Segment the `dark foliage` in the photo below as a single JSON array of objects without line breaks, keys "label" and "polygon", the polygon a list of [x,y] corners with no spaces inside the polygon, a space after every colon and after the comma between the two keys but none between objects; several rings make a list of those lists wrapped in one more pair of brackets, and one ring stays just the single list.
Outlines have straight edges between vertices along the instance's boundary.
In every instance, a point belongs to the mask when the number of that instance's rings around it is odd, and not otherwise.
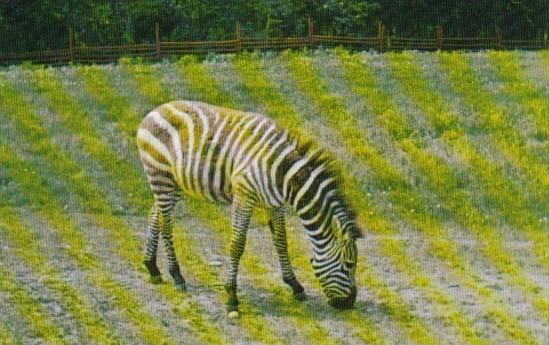
[{"label": "dark foliage", "polygon": [[235,0],[231,1],[209,0],[136,0],[132,1],[112,0],[68,0],[64,1],[46,0],[0,0],[0,52],[15,52],[64,48],[69,46],[69,28],[73,28],[76,45],[102,45],[153,42],[155,23],[159,22],[162,40],[205,40],[234,38],[236,22],[241,23],[242,35],[257,37],[278,36],[304,36],[307,32],[307,16],[314,20],[315,33],[342,35],[375,35],[377,22],[386,23],[388,34],[406,37],[434,37],[435,26],[442,25],[445,36],[494,36],[498,27],[504,39],[541,39],[549,30],[549,7],[546,0],[514,0],[466,1],[405,0],[383,1],[359,0],[355,1],[333,0],[314,1],[310,0]]}]

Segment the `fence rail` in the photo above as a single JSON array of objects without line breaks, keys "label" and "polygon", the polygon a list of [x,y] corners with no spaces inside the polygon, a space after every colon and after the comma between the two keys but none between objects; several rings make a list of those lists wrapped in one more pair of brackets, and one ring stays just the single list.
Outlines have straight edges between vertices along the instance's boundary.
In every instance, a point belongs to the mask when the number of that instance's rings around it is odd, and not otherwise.
[{"label": "fence rail", "polygon": [[375,49],[379,51],[424,50],[467,50],[490,49],[530,49],[534,50],[549,49],[548,38],[533,40],[507,40],[502,38],[499,30],[496,30],[496,37],[472,38],[444,37],[442,27],[437,27],[435,38],[416,38],[394,37],[385,34],[385,26],[379,23],[377,35],[370,37],[319,35],[314,34],[312,21],[308,20],[308,36],[298,37],[251,38],[241,36],[240,24],[237,24],[235,34],[236,38],[231,40],[171,42],[161,40],[159,26],[155,25],[155,43],[145,44],[132,44],[113,46],[79,46],[75,44],[72,29],[69,34],[69,48],[55,50],[18,53],[0,53],[0,64],[5,65],[27,62],[57,65],[72,63],[105,63],[114,62],[123,57],[140,57],[147,60],[159,60],[165,57],[189,54],[225,53],[233,53],[251,50],[272,50],[342,46],[355,49]]}]

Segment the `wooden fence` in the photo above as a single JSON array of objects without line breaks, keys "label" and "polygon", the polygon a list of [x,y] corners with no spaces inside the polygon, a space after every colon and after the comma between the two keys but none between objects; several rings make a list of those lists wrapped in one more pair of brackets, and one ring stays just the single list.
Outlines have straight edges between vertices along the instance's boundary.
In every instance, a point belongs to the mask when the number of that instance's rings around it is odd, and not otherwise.
[{"label": "wooden fence", "polygon": [[494,37],[470,38],[444,37],[442,27],[437,27],[434,38],[408,38],[391,36],[387,34],[384,24],[378,24],[377,35],[371,37],[318,35],[314,34],[313,23],[309,18],[307,36],[297,37],[251,38],[242,36],[239,24],[236,25],[235,38],[230,40],[173,42],[161,40],[159,26],[155,26],[155,43],[145,44],[134,44],[111,46],[91,46],[77,45],[71,29],[69,35],[69,47],[65,49],[19,53],[0,53],[0,64],[5,65],[28,62],[57,65],[72,63],[82,63],[86,64],[115,62],[122,57],[139,57],[150,61],[160,60],[165,57],[176,56],[187,54],[232,53],[253,50],[273,50],[343,46],[353,49],[385,51],[418,50],[432,51],[436,50],[527,49],[532,50],[549,49],[547,36],[539,40],[507,40],[502,38],[499,29]]}]

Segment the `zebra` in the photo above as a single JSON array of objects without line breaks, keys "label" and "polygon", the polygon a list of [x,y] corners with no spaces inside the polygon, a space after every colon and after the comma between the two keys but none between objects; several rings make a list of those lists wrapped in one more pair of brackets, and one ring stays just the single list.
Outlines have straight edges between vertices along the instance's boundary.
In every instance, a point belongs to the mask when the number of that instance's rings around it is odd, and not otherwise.
[{"label": "zebra", "polygon": [[282,130],[269,118],[260,114],[234,110],[196,101],[181,100],[162,104],[147,114],[138,128],[137,141],[140,156],[154,199],[148,220],[145,258],[144,263],[153,282],[163,281],[156,262],[157,245],[161,234],[165,247],[169,272],[177,288],[183,291],[187,289],[174,251],[172,232],[174,207],[184,194],[223,204],[231,204],[231,216],[230,259],[225,289],[228,295],[227,313],[238,312],[237,279],[239,261],[244,251],[246,236],[253,209],[261,206],[270,214],[268,224],[279,260],[283,281],[291,287],[294,297],[298,300],[306,299],[304,288],[296,278],[288,255],[285,222],[286,211],[290,208],[299,216],[312,245],[313,255],[310,262],[330,305],[336,308],[345,309],[352,307],[356,298],[355,274],[357,262],[357,248],[355,240],[363,236],[356,222],[355,213],[345,201],[341,175],[336,168],[333,159],[312,143],[299,140],[287,130]]}]

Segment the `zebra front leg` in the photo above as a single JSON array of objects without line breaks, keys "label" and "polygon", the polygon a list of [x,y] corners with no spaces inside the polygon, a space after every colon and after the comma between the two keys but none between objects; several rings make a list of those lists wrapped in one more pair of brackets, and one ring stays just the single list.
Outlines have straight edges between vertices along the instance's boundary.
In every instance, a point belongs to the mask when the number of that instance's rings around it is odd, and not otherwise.
[{"label": "zebra front leg", "polygon": [[254,205],[254,202],[249,198],[235,196],[233,199],[232,212],[232,230],[230,244],[230,262],[228,270],[228,276],[225,288],[228,294],[227,306],[227,310],[229,317],[238,317],[238,306],[239,302],[237,296],[237,283],[238,267],[240,259],[244,251],[247,232]]},{"label": "zebra front leg", "polygon": [[164,245],[168,262],[168,270],[174,281],[176,289],[182,291],[186,291],[186,283],[180,272],[180,268],[177,260],[173,244],[172,236],[173,228],[173,217],[174,207],[172,206],[167,209],[161,210],[160,212],[162,224],[161,234],[164,241]]},{"label": "zebra front leg", "polygon": [[278,255],[283,277],[283,281],[292,288],[293,294],[295,299],[302,301],[306,299],[306,295],[302,286],[296,279],[288,254],[286,233],[285,220],[285,212],[283,207],[270,210],[269,227],[271,231],[275,247]]},{"label": "zebra front leg", "polygon": [[150,275],[150,279],[153,284],[157,284],[162,282],[161,274],[157,266],[157,251],[159,235],[159,214],[158,210],[155,205],[153,205],[150,212],[148,222],[147,239],[145,251],[145,258],[144,263]]}]

